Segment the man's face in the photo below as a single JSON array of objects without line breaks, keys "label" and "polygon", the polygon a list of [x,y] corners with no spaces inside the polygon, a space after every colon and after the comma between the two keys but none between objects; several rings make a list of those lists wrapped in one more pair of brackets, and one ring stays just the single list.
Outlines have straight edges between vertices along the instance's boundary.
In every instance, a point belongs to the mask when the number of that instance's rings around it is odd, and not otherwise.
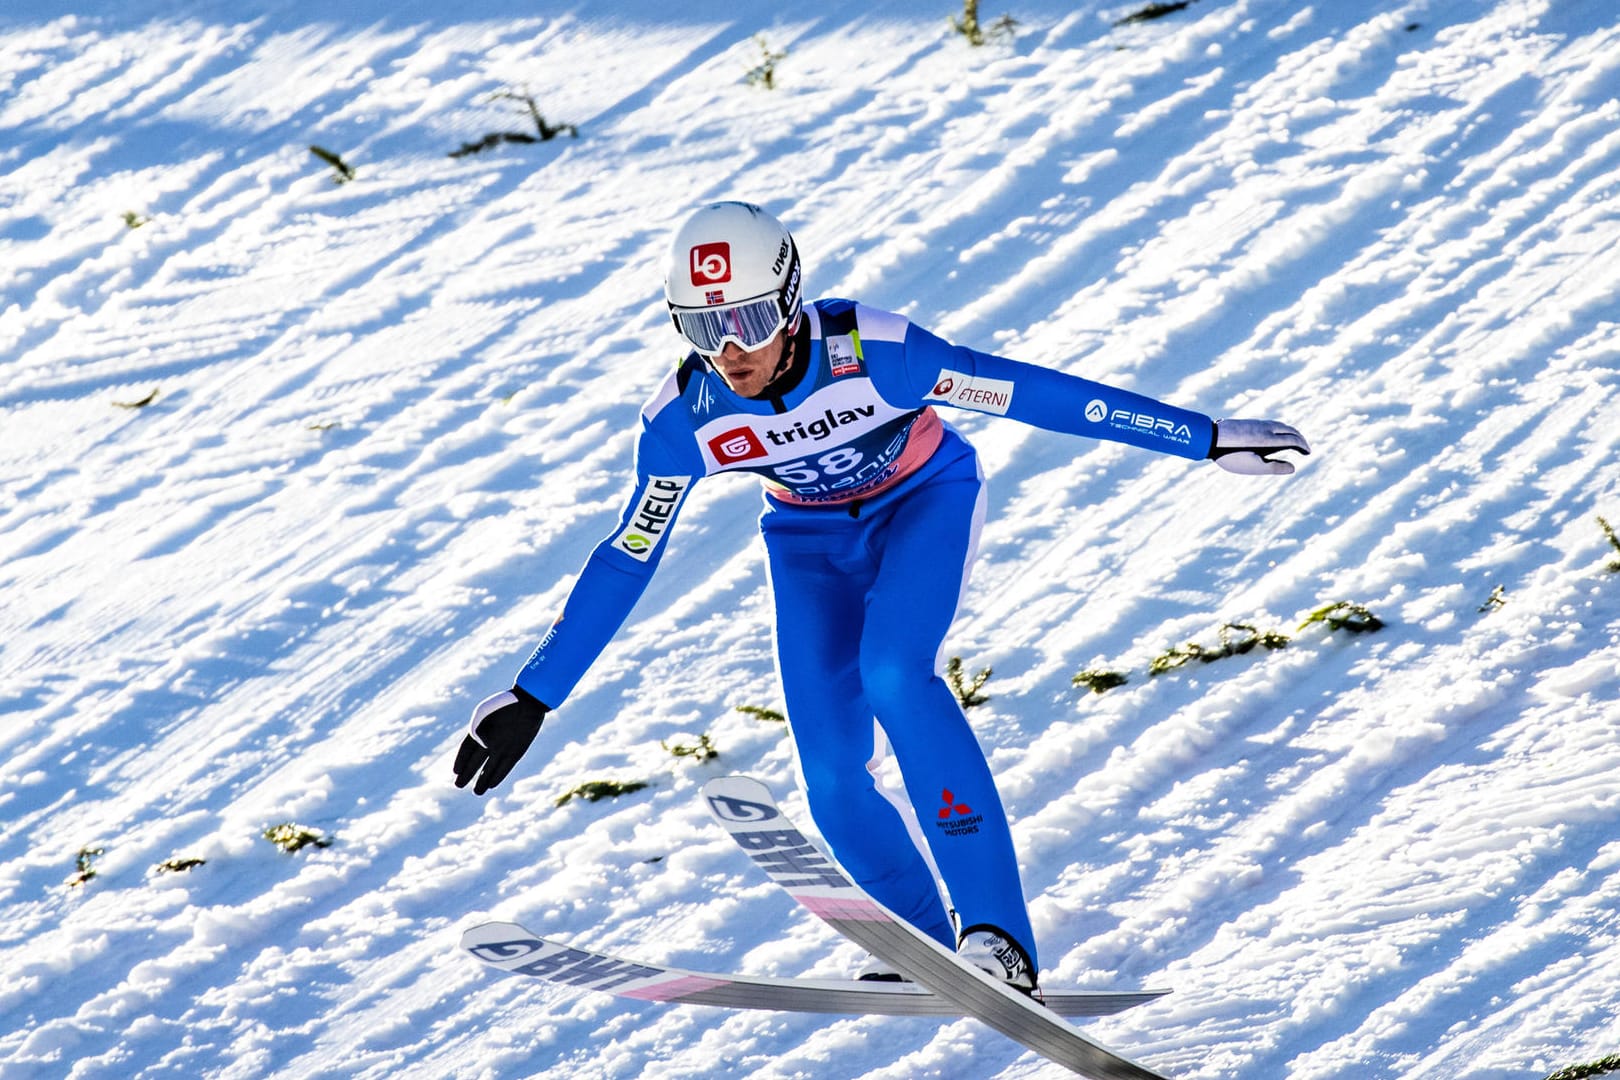
[{"label": "man's face", "polygon": [[779,372],[787,341],[787,332],[785,328],[757,350],[747,351],[734,342],[726,342],[721,353],[711,359],[712,364],[735,393],[747,398],[757,397]]}]

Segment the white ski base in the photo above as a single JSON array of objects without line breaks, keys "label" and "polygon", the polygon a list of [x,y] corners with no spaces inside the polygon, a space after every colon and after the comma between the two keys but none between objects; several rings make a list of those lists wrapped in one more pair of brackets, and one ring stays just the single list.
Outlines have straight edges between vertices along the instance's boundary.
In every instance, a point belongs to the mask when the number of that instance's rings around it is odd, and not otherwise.
[{"label": "white ski base", "polygon": [[[661,1003],[706,1005],[737,1009],[834,1014],[961,1017],[963,1008],[913,983],[763,977],[704,973],[663,965],[639,962],[549,941],[514,923],[492,922],[473,926],[463,933],[460,945],[483,963],[508,973],[528,976],[573,989],[602,991],[627,998]],[[1053,1011],[1070,1016],[1110,1015],[1161,996],[1154,992],[1077,991],[1050,995],[1047,1004]]]},{"label": "white ski base", "polygon": [[899,918],[859,888],[784,815],[767,787],[751,777],[735,776],[711,780],[702,790],[711,814],[766,874],[813,914],[909,978],[1022,1045],[1093,1080],[1166,1080],[1160,1075],[1092,1041],[1049,1008],[978,969],[960,962],[954,953]]}]

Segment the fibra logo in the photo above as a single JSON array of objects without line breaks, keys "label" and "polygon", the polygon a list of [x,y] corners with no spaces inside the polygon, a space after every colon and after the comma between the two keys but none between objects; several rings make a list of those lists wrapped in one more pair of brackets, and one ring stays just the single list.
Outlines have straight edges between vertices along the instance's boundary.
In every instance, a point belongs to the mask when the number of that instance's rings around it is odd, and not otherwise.
[{"label": "fibra logo", "polygon": [[691,281],[694,286],[714,285],[729,281],[731,277],[731,259],[729,243],[724,241],[696,245],[690,249],[690,267]]},{"label": "fibra logo", "polygon": [[768,453],[760,439],[750,427],[740,427],[723,433],[709,440],[707,445],[718,464],[727,465],[766,456]]},{"label": "fibra logo", "polygon": [[1109,413],[1106,405],[1101,399],[1093,399],[1086,407],[1084,415],[1087,420],[1093,423],[1099,423],[1105,420]]}]

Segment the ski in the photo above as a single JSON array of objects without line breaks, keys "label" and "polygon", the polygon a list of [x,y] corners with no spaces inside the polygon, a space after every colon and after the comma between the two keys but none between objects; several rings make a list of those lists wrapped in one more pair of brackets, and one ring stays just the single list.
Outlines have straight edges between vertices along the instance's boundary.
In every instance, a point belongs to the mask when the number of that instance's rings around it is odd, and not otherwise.
[{"label": "ski", "polygon": [[1165,1080],[1162,1076],[1088,1039],[1049,1008],[974,967],[960,962],[954,953],[903,921],[859,888],[784,815],[766,786],[750,777],[734,776],[712,780],[703,787],[706,804],[715,818],[759,867],[803,906],[844,935],[909,978],[1027,1048],[1092,1080]]},{"label": "ski", "polygon": [[[471,927],[462,934],[461,947],[486,964],[507,973],[533,977],[568,988],[601,991],[631,999],[672,1004],[707,1005],[738,1009],[829,1014],[962,1017],[962,1008],[912,983],[829,979],[774,978],[703,973],[669,966],[634,961],[549,941],[514,923],[492,922]],[[1049,1002],[1054,1011],[1073,1016],[1108,1015],[1156,998],[1155,992],[1081,992],[1054,995]]]}]

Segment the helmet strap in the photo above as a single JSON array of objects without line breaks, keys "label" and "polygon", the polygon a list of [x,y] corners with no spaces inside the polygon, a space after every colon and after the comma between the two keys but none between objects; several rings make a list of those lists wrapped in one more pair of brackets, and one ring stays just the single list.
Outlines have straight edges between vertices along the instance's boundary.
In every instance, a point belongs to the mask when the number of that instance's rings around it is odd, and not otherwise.
[{"label": "helmet strap", "polygon": [[767,385],[772,384],[791,369],[796,351],[796,337],[795,328],[784,328],[786,335],[786,343],[781,358],[769,377],[766,381]]}]

